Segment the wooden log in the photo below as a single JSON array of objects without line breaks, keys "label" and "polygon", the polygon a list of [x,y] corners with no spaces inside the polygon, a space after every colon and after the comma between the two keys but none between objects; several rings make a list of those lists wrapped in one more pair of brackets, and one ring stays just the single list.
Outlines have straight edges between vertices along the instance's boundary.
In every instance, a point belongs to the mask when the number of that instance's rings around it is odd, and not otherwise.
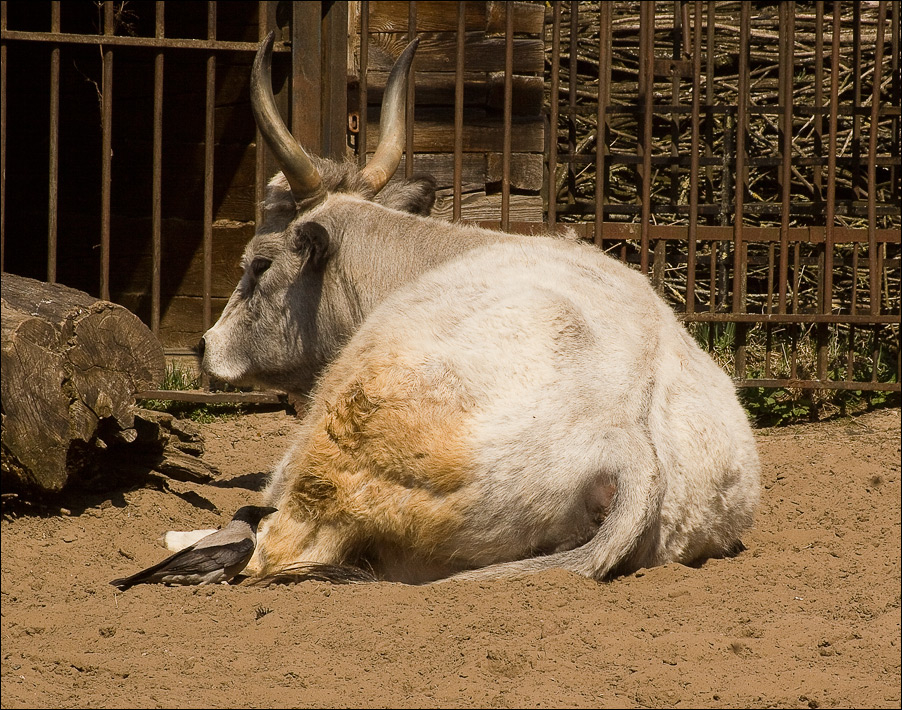
[{"label": "wooden log", "polygon": [[2,474],[4,489],[9,485],[59,492],[71,477],[90,465],[95,448],[105,449],[111,441],[134,441],[134,391],[157,385],[164,375],[165,361],[161,345],[146,326],[127,309],[59,284],[50,284],[6,273],[2,274],[2,384],[0,394],[2,404]]}]

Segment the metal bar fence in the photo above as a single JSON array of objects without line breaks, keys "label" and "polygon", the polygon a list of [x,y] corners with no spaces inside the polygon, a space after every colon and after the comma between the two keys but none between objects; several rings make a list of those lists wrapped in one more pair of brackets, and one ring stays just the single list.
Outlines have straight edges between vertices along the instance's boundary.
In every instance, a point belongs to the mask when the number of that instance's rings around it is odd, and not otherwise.
[{"label": "metal bar fence", "polygon": [[[494,19],[490,3],[460,2],[447,20],[437,19],[433,2],[409,2],[398,24],[399,40],[424,32],[424,43],[450,37],[449,123],[454,123],[449,217],[530,233],[565,226],[642,271],[742,386],[899,392],[900,166],[899,0],[866,5],[850,2],[677,2],[551,2],[543,24],[545,145],[542,187],[519,184],[518,113],[527,84],[518,54],[529,33],[519,17],[531,3],[507,3]],[[120,295],[162,338],[176,329],[195,334],[209,327],[224,302],[219,274],[232,237],[221,236],[226,225],[244,239],[260,220],[264,187],[275,168],[262,150],[253,151],[252,207],[238,219],[221,208],[230,175],[224,175],[220,92],[229,89],[225,75],[234,56],[250,59],[269,28],[280,27],[285,41],[275,45],[288,86],[279,98],[301,143],[340,156],[336,126],[345,116],[329,116],[330,83],[349,56],[325,12],[309,3],[293,3],[288,29],[274,2],[257,2],[252,37],[222,31],[235,5],[208,2],[196,36],[184,36],[159,0],[148,23],[123,29],[124,4],[106,1],[93,33],[74,20],[66,4],[54,2],[45,28],[21,20],[24,3],[2,2],[0,178],[3,269],[22,263],[18,238],[6,243],[11,216],[18,231],[16,172],[8,173],[10,120],[8,63],[46,51],[48,84],[46,250],[42,278],[54,281],[72,271],[61,203],[69,187],[59,161],[66,155],[67,88],[62,78],[79,48],[97,47],[102,68],[96,83],[101,111],[97,266],[100,278],[88,288],[106,299]],[[147,282],[123,295],[115,254],[128,246],[116,203],[126,179],[113,154],[114,137],[126,128],[118,95],[133,88],[118,80],[114,104],[115,65],[145,51],[151,63]],[[203,57],[202,210],[196,256],[179,251],[166,187],[171,169],[168,81],[186,52]],[[377,115],[381,92],[370,46],[383,27],[370,21],[380,4],[362,1],[349,13],[357,84],[350,133],[360,165],[374,134],[367,115]],[[187,280],[196,262],[201,291],[195,322],[171,325],[173,270]],[[472,210],[466,191],[479,155],[488,162],[486,193],[497,190],[499,219]],[[469,133],[476,86],[488,93],[486,115],[498,115],[499,144],[488,149]],[[418,147],[414,103],[433,95],[428,84],[418,91],[415,79],[410,89],[404,175],[437,149]],[[476,34],[472,15],[483,23],[484,48],[500,47],[492,72],[467,55]],[[519,200],[540,200],[545,222],[525,222],[514,214]],[[234,401],[277,401],[267,393],[217,393]],[[165,344],[170,355],[188,357],[190,351],[176,339]],[[501,74],[497,104],[491,97],[495,72]],[[417,59],[426,73],[436,63]]]}]

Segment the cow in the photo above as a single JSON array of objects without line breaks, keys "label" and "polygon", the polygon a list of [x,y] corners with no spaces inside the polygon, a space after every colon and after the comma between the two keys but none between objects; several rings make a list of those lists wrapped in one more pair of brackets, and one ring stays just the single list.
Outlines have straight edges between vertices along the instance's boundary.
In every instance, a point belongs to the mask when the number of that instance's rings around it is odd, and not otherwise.
[{"label": "cow", "polygon": [[695,342],[644,276],[591,245],[555,235],[518,235],[430,217],[435,183],[422,176],[388,183],[402,156],[407,75],[418,41],[410,42],[392,69],[384,97],[381,140],[373,159],[362,168],[309,155],[291,136],[275,109],[270,74],[273,34],[261,43],[252,70],[252,103],[256,122],[282,170],[268,185],[262,225],[244,250],[242,277],[220,317],[202,338],[202,367],[210,376],[238,385],[257,385],[310,396],[296,439],[272,473],[261,504],[279,509],[263,525],[248,574],[263,580],[297,569],[365,569],[372,579],[418,584],[455,579],[504,578],[559,567],[600,581],[667,562],[689,563],[740,552],[742,534],[750,528],[760,494],[759,463],[752,431],[731,380]]}]

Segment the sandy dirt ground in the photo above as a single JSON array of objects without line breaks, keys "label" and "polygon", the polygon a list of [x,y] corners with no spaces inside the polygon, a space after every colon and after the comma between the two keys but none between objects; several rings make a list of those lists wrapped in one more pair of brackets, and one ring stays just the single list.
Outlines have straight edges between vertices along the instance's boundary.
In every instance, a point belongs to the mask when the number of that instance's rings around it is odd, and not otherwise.
[{"label": "sandy dirt ground", "polygon": [[241,504],[259,502],[264,475],[287,445],[297,421],[284,412],[257,413],[204,426],[208,460],[223,472],[216,485],[173,484],[70,497],[53,508],[4,507],[2,529],[2,707],[602,707],[900,707],[900,411],[890,408],[843,420],[757,431],[763,463],[764,496],[756,527],[746,537],[747,551],[733,559],[713,560],[695,568],[671,564],[600,584],[562,571],[502,582],[456,582],[419,588],[385,583],[334,587],[319,581],[264,589],[241,586],[191,587],[138,586],[122,594],[107,583],[165,557],[155,540],[166,531],[221,526]]}]

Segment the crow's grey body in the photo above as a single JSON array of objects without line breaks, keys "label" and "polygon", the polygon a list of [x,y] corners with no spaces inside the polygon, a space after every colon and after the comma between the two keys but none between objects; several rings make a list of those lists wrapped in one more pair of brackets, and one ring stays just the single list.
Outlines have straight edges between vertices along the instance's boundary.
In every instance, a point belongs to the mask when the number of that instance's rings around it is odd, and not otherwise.
[{"label": "crow's grey body", "polygon": [[113,580],[109,583],[123,591],[134,585],[144,583],[160,583],[174,585],[197,585],[212,584],[229,581],[244,569],[255,549],[257,526],[262,518],[276,511],[273,507],[245,506],[237,511],[231,521],[226,526],[156,564],[131,576]]}]

